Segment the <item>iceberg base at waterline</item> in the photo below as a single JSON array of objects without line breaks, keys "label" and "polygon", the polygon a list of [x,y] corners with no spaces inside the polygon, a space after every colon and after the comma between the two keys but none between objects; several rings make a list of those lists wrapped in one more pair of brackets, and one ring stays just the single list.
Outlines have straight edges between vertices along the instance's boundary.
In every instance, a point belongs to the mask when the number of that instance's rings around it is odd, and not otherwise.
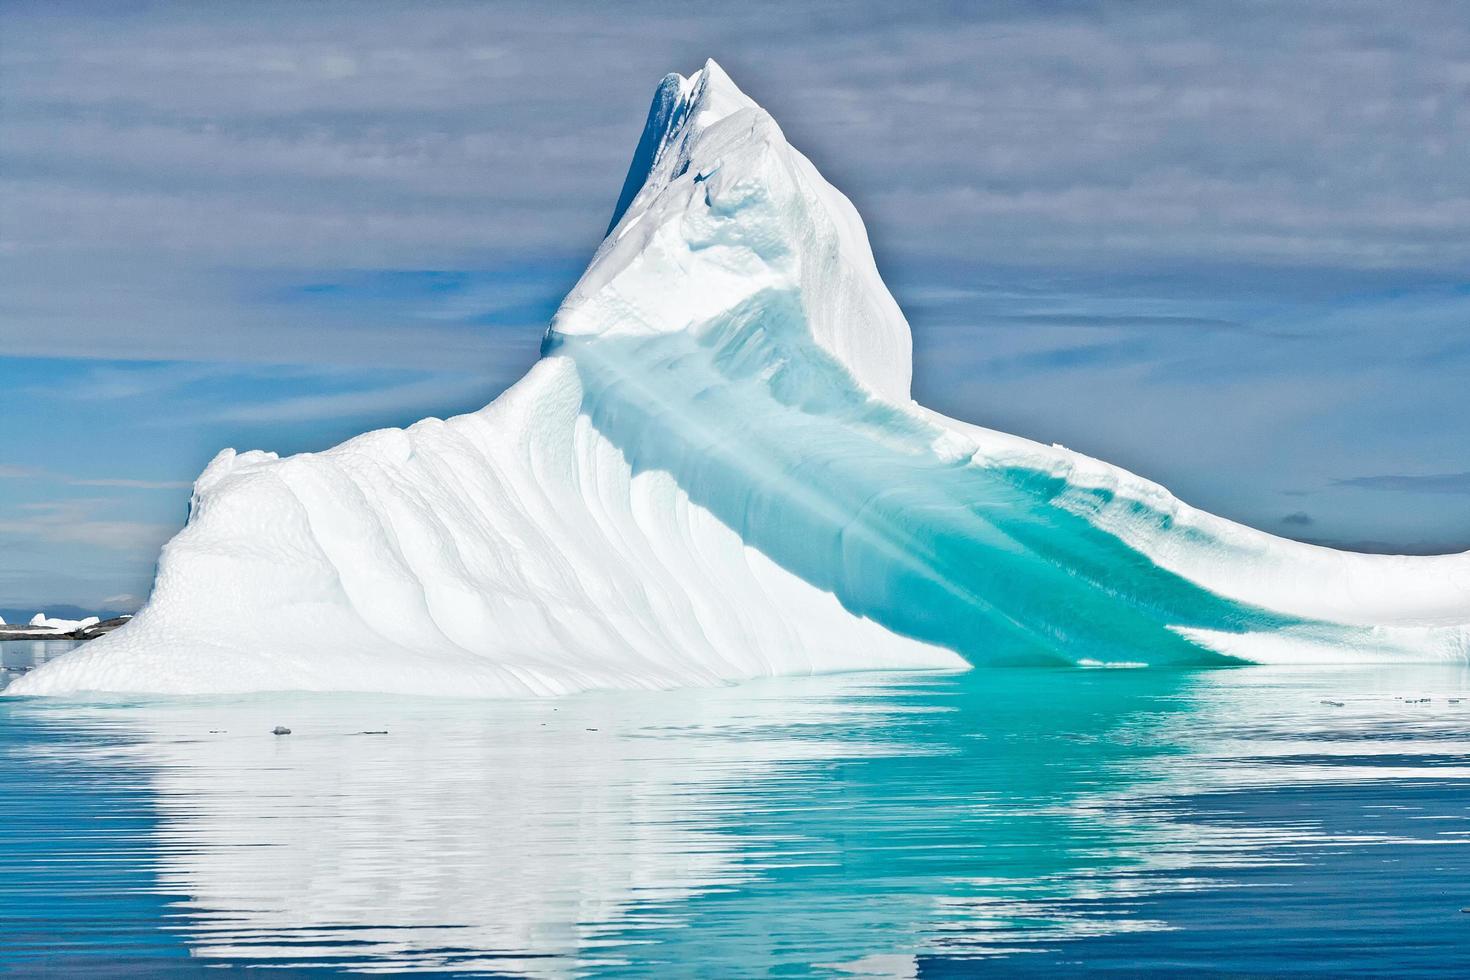
[{"label": "iceberg base at waterline", "polygon": [[771,675],[863,669],[961,668],[978,664],[1144,665],[1316,661],[1464,661],[1470,653],[1470,554],[1419,558],[1349,554],[1276,538],[1187,507],[1159,486],[1097,460],[946,418],[912,401],[910,328],[877,272],[860,216],[712,61],[689,79],[671,74],[659,87],[608,235],[549,327],[541,359],[527,376],[478,413],[365,434],[319,454],[220,453],[196,482],[188,526],[164,548],[151,600],[127,626],[22,677],[8,692],[340,690],[499,696],[556,694],[598,687],[675,687]]}]

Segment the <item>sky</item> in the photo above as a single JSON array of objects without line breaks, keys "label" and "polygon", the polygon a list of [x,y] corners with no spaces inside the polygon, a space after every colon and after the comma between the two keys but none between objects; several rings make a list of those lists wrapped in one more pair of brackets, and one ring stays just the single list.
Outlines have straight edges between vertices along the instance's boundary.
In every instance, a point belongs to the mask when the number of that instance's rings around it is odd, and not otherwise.
[{"label": "sky", "polygon": [[185,521],[191,481],[220,448],[318,451],[360,431],[480,408],[531,364],[546,323],[604,232],[658,79],[715,58],[865,215],[880,269],[914,327],[916,397],[950,415],[1096,455],[1164,483],[1185,501],[1274,533],[1364,550],[1428,553],[1470,549],[1470,24],[1456,3],[849,3],[73,3],[0,3],[0,608],[130,608],[146,597],[158,548]]}]

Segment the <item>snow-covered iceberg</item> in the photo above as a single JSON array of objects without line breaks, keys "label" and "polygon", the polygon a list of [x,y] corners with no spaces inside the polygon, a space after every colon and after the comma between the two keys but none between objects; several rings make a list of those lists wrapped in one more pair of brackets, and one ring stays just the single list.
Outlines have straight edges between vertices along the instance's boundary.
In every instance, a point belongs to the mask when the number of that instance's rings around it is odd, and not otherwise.
[{"label": "snow-covered iceberg", "polygon": [[779,127],[712,62],[688,79],[672,74],[660,84],[607,238],[550,325],[541,359],[522,380],[478,413],[368,433],[322,453],[291,456],[224,450],[197,479],[188,526],[163,549],[152,599],[127,627],[47,664],[11,686],[10,694],[128,691],[364,690],[493,695],[553,694],[589,688],[694,685],[778,673],[1028,663],[1091,665],[1370,659],[1465,660],[1470,649],[1470,554],[1423,558],[1354,555],[1280,539],[1186,507],[1160,486],[1093,459],[946,418],[912,402],[910,328],[878,275],[858,213],[786,140]]}]

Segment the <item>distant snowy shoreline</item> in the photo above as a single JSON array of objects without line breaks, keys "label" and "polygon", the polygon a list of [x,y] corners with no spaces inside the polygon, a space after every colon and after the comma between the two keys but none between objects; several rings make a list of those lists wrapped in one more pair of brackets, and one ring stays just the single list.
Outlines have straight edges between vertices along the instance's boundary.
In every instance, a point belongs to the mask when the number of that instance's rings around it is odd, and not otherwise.
[{"label": "distant snowy shoreline", "polygon": [[0,641],[7,640],[64,639],[87,640],[102,636],[121,626],[131,619],[130,614],[103,620],[96,616],[75,620],[47,617],[44,612],[37,612],[27,624],[8,624],[0,617]]}]

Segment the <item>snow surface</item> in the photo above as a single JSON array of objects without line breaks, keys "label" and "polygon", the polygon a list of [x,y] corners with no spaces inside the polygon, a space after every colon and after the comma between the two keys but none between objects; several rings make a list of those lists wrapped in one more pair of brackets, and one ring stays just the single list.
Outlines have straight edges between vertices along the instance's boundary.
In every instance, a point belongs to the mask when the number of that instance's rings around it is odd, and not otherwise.
[{"label": "snow surface", "polygon": [[912,402],[910,328],[878,275],[859,214],[785,139],[779,127],[711,62],[689,79],[672,74],[659,86],[608,236],[550,325],[539,364],[481,412],[365,434],[320,454],[220,453],[196,482],[188,526],[164,548],[151,600],[128,625],[24,676],[6,692],[344,690],[502,696],[554,694],[590,688],[701,685],[765,675],[874,668],[954,668],[983,663],[1147,665],[1230,661],[1465,660],[1470,652],[1470,554],[1425,558],[1356,555],[1283,540],[1189,508],[1157,485],[1097,460],[946,418]]}]

